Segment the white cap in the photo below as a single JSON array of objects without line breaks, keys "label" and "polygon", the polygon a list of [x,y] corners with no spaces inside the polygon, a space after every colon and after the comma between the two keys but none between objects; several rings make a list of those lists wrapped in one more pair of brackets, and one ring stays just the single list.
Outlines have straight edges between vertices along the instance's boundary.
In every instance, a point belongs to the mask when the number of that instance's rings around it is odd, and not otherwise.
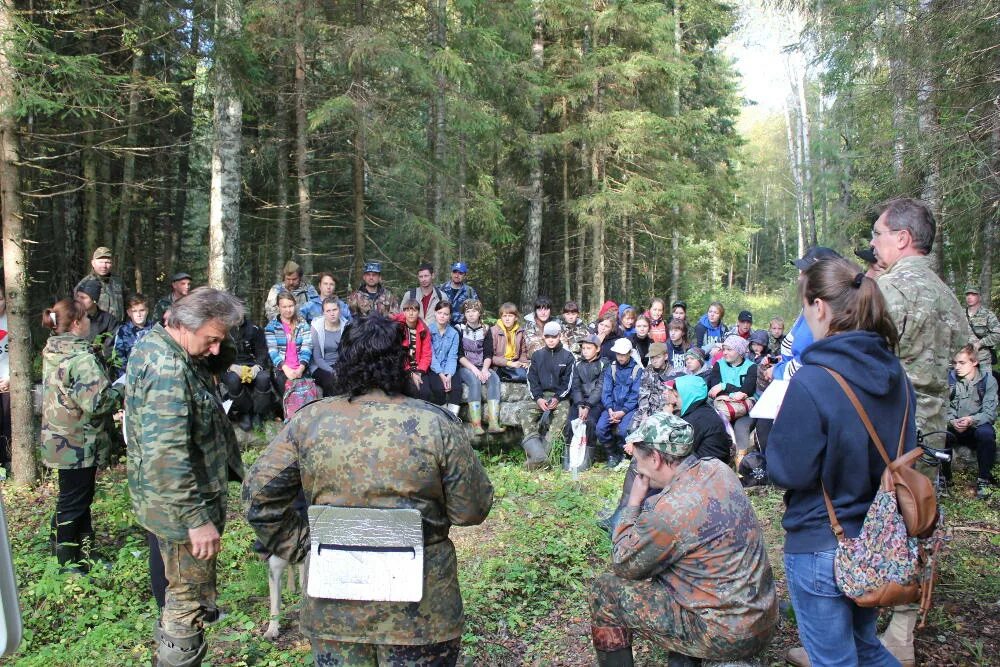
[{"label": "white cap", "polygon": [[561,326],[558,322],[550,321],[544,325],[543,332],[543,336],[557,336],[561,335]]},{"label": "white cap", "polygon": [[632,343],[626,338],[618,338],[612,346],[611,351],[617,354],[630,354],[633,348]]}]

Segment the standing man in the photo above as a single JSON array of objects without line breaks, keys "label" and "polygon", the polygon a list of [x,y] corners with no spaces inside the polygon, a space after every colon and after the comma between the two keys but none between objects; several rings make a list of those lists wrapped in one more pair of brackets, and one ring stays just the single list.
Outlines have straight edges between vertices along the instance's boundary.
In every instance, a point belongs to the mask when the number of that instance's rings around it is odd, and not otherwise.
[{"label": "standing man", "polygon": [[305,308],[310,301],[319,301],[319,296],[315,288],[307,282],[302,282],[303,271],[300,265],[294,261],[288,260],[283,268],[283,281],[272,286],[266,298],[265,305],[265,313],[268,322],[278,316],[278,305],[277,298],[280,293],[286,291],[294,296],[298,312],[304,316],[312,314],[309,310]]},{"label": "standing man", "polygon": [[478,294],[475,289],[464,282],[468,269],[467,263],[459,261],[452,264],[451,269],[451,281],[441,284],[440,289],[452,302],[452,324],[458,324],[464,322],[464,313],[463,304],[468,300],[479,300]]},{"label": "standing man", "polygon": [[[909,198],[897,198],[885,203],[872,229],[871,245],[879,265],[886,270],[876,279],[899,333],[898,356],[916,392],[916,422],[918,430],[927,436],[925,442],[932,447],[945,448],[946,416],[949,400],[948,374],[952,354],[966,343],[971,335],[965,315],[953,292],[941,280],[933,269],[930,256],[937,223],[925,202]],[[881,638],[886,647],[905,666],[914,664],[913,633],[919,612],[915,604],[896,607],[889,626]],[[924,466],[922,471],[935,482],[938,470]]]},{"label": "standing man", "polygon": [[125,426],[128,442],[128,479],[132,505],[139,523],[157,538],[167,580],[166,599],[156,631],[158,665],[177,667],[199,666],[207,650],[203,635],[204,623],[218,617],[216,602],[216,561],[226,514],[227,483],[231,477],[242,479],[243,468],[233,430],[202,361],[217,354],[231,327],[240,324],[245,310],[236,297],[209,287],[199,287],[172,308],[167,326],[158,324],[134,347],[126,373]]},{"label": "standing man", "polygon": [[[304,560],[307,571],[323,570],[320,548],[321,525],[313,526],[313,548],[309,523],[291,508],[296,496],[304,492],[311,513],[329,508],[377,508],[386,516],[418,510],[423,542],[422,597],[414,602],[336,599],[303,592],[300,613],[301,632],[310,640],[315,665],[455,665],[459,657],[464,620],[455,549],[449,537],[451,525],[466,526],[482,523],[491,509],[494,490],[461,422],[448,411],[421,400],[404,397],[406,348],[400,345],[400,327],[391,319],[375,315],[353,321],[342,336],[335,395],[302,407],[256,461],[247,476],[242,495],[248,521],[266,551],[294,563]],[[421,573],[401,573],[408,583]],[[335,553],[337,545],[321,547]]]},{"label": "standing man", "polygon": [[364,265],[363,282],[360,288],[351,294],[348,299],[348,303],[352,316],[366,316],[374,311],[384,315],[391,315],[400,312],[399,303],[389,290],[381,282],[381,263],[376,261],[369,261]]},{"label": "standing man", "polygon": [[1000,319],[990,310],[981,304],[981,298],[979,288],[970,285],[966,288],[965,295],[966,305],[966,316],[971,332],[969,342],[977,352],[980,372],[987,375],[991,374],[997,347],[1000,342]]},{"label": "standing man", "polygon": [[[404,294],[403,301],[414,300],[419,304],[419,316],[432,331],[436,326],[435,319],[436,306],[443,301],[449,301],[449,297],[445,295],[443,291],[433,285],[434,273],[433,265],[425,262],[419,265],[417,273],[418,286],[409,290]],[[451,319],[452,323],[456,322],[453,312]]]},{"label": "standing man", "polygon": [[190,291],[192,281],[190,274],[183,272],[177,272],[171,278],[171,293],[159,299],[155,305],[150,321],[154,323],[164,324],[164,317],[174,302],[187,295]]},{"label": "standing man", "polygon": [[112,253],[109,247],[97,247],[93,254],[91,264],[93,270],[80,280],[73,292],[79,291],[82,284],[89,280],[98,280],[101,284],[101,293],[98,305],[100,309],[111,314],[116,324],[125,320],[126,313],[125,302],[126,292],[122,279],[112,273]]}]

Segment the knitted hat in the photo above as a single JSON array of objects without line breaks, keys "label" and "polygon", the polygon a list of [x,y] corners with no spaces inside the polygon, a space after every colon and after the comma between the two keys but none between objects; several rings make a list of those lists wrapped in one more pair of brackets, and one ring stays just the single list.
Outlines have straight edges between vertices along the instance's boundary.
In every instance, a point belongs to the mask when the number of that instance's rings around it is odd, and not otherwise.
[{"label": "knitted hat", "polygon": [[699,347],[693,346],[687,350],[684,356],[685,360],[690,357],[697,359],[702,362],[706,361],[705,360],[704,353]]},{"label": "knitted hat", "polygon": [[102,285],[100,281],[92,279],[84,282],[78,287],[76,291],[86,293],[95,303],[99,300],[102,290]]},{"label": "knitted hat", "polygon": [[736,334],[727,336],[722,345],[722,347],[731,349],[736,352],[741,356],[745,356],[748,351],[748,344],[746,340]]}]

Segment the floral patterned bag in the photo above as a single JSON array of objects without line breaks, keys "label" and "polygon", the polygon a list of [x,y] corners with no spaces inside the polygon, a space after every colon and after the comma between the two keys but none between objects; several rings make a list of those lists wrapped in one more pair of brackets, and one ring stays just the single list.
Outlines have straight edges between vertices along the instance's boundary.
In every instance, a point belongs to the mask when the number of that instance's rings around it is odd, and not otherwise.
[{"label": "floral patterned bag", "polygon": [[[847,538],[836,516],[832,502],[824,486],[823,494],[832,529],[838,541],[834,564],[835,578],[839,589],[860,607],[881,607],[920,602],[924,617],[930,606],[936,555],[945,540],[940,514],[934,513],[934,531],[926,538],[910,536],[898,503],[895,483],[884,446],[859,401],[845,381],[834,371],[827,369],[841,384],[865,425],[871,440],[887,464],[881,478],[880,486],[868,510],[857,538]],[[901,457],[910,410],[908,387],[907,398],[897,457]]]}]

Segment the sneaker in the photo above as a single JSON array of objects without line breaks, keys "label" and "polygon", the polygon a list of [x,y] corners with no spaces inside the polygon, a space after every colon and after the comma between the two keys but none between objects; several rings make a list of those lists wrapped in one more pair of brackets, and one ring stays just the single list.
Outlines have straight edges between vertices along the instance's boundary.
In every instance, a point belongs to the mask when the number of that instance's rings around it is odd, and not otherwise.
[{"label": "sneaker", "polygon": [[991,496],[993,484],[989,479],[977,478],[976,485],[976,499],[985,499]]}]

